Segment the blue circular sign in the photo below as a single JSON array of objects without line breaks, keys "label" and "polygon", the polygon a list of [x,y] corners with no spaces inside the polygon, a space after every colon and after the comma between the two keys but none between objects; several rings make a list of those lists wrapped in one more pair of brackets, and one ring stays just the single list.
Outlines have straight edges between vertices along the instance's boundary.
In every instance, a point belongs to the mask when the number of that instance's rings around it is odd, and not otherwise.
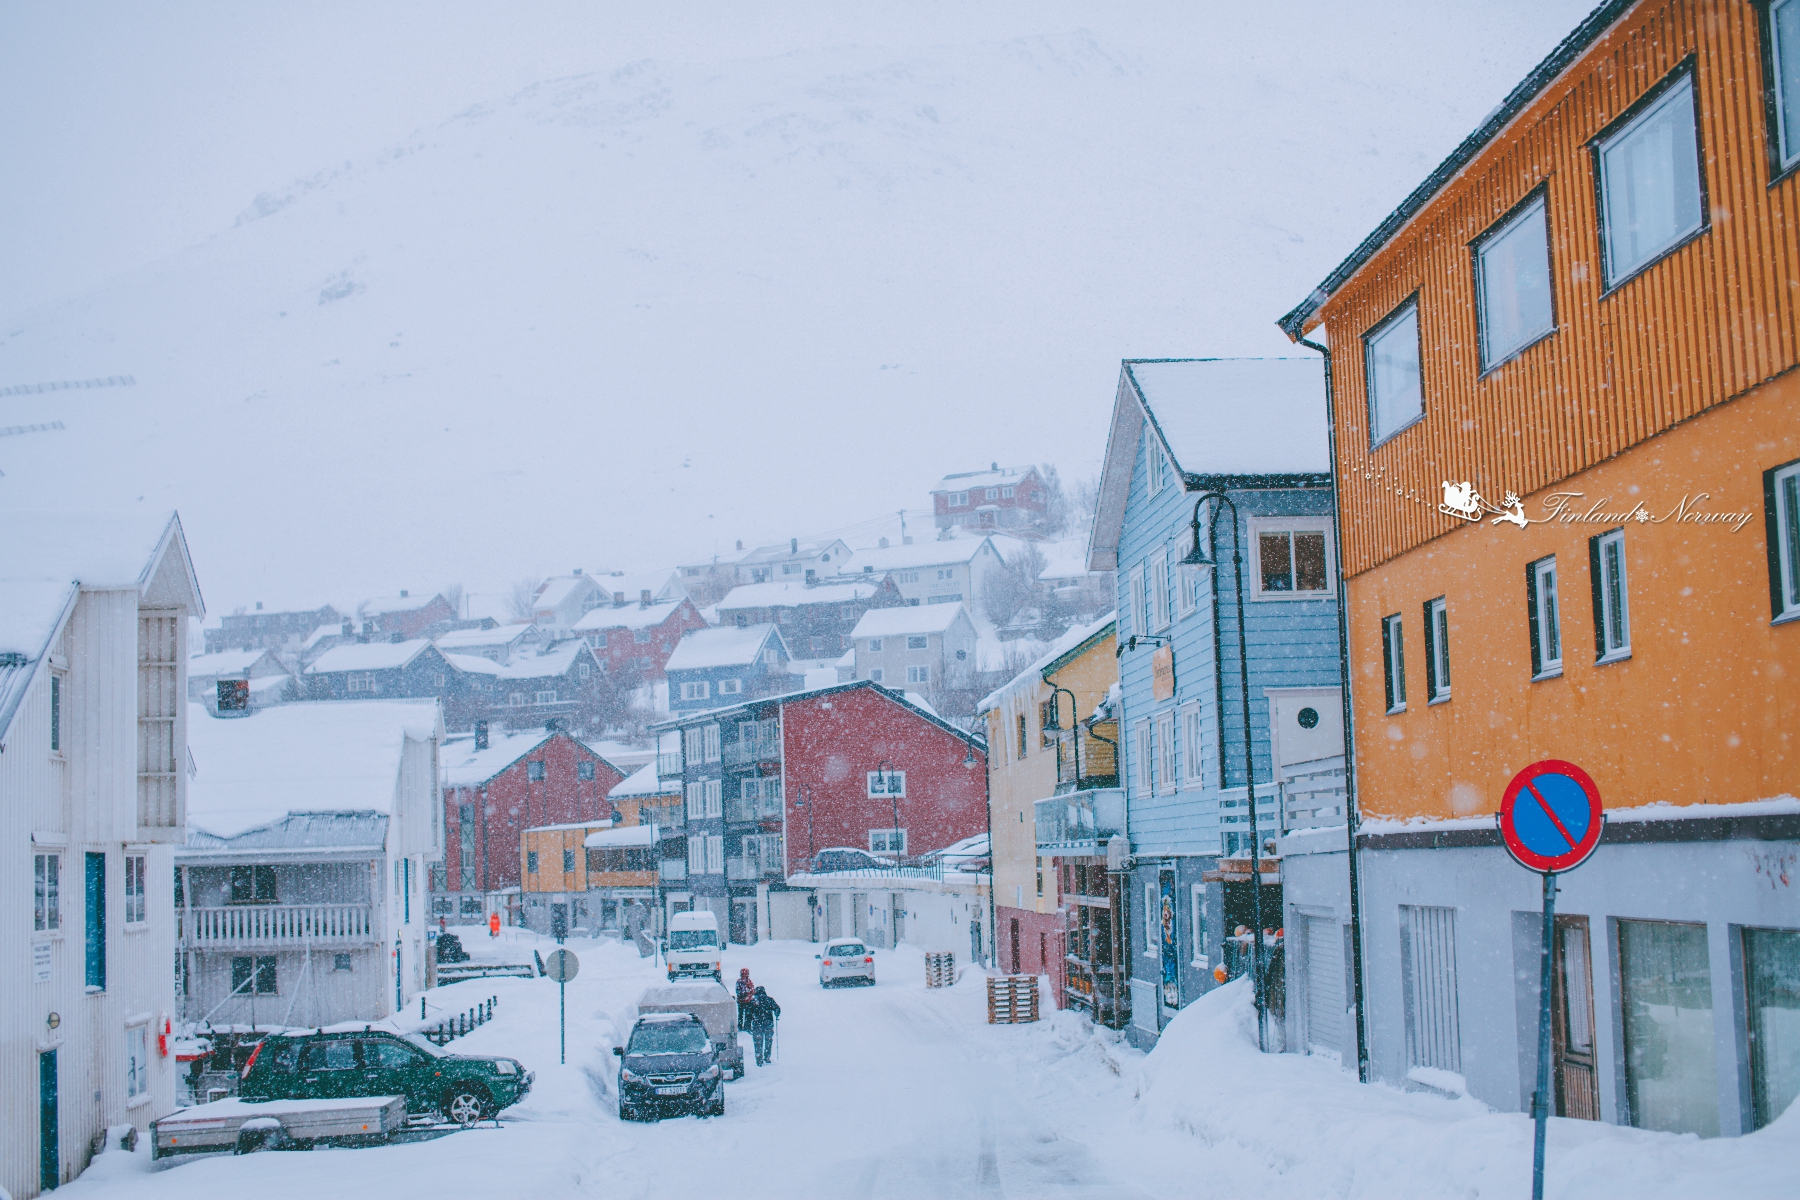
[{"label": "blue circular sign", "polygon": [[1540,872],[1563,872],[1578,866],[1597,848],[1603,826],[1599,789],[1583,769],[1562,760],[1544,760],[1527,767],[1514,777],[1503,794],[1500,816],[1500,833],[1509,851],[1520,864]]}]

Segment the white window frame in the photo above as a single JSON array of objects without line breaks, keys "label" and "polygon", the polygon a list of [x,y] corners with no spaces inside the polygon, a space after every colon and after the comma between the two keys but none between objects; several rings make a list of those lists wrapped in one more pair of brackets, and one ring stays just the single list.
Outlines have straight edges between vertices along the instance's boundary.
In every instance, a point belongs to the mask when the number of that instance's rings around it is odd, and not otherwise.
[{"label": "white window frame", "polygon": [[742,680],[737,678],[719,680],[719,695],[737,695],[742,693]]},{"label": "white window frame", "polygon": [[1402,615],[1397,613],[1382,617],[1385,697],[1388,701],[1387,714],[1394,715],[1405,712],[1407,706],[1406,699],[1404,649],[1404,623]]},{"label": "white window frame", "polygon": [[1439,597],[1426,602],[1424,609],[1425,633],[1428,671],[1428,704],[1447,702],[1451,697],[1447,626],[1447,597]]},{"label": "white window frame", "polygon": [[1772,597],[1775,601],[1774,621],[1781,622],[1800,619],[1800,461],[1770,471],[1770,494],[1773,504],[1774,543],[1770,551],[1770,563],[1772,574]]},{"label": "white window frame", "polygon": [[871,668],[868,673],[871,681],[878,683],[884,683],[884,668]]},{"label": "white window frame", "polygon": [[124,1030],[125,1049],[123,1063],[126,1101],[128,1108],[149,1101],[150,1095],[151,1058],[148,1019],[139,1019],[127,1023]]},{"label": "white window frame", "polygon": [[703,835],[695,835],[687,838],[688,862],[688,874],[693,875],[705,874],[705,839]]},{"label": "white window frame", "polygon": [[704,838],[705,852],[705,873],[717,875],[724,873],[724,839],[722,835],[708,835]]},{"label": "white window frame", "polygon": [[1160,959],[1161,932],[1160,927],[1160,910],[1161,904],[1160,883],[1155,881],[1144,883],[1144,918],[1143,927],[1145,943],[1144,957]]},{"label": "white window frame", "polygon": [[1016,497],[1016,487],[1012,486],[1002,486],[1000,499],[1012,499]]},{"label": "white window frame", "polygon": [[1158,550],[1146,558],[1146,566],[1150,627],[1153,632],[1168,629],[1172,619],[1169,602],[1168,583],[1168,557],[1166,551]]},{"label": "white window frame", "polygon": [[[906,798],[906,771],[889,769],[884,771],[870,771],[866,773],[867,796],[871,798]],[[877,783],[885,777],[885,785]]]},{"label": "white window frame", "polygon": [[1628,573],[1623,530],[1620,528],[1593,538],[1591,557],[1595,568],[1593,583],[1595,594],[1597,665],[1631,658]]},{"label": "white window frame", "polygon": [[1173,709],[1155,714],[1155,733],[1156,773],[1159,793],[1173,794],[1178,789],[1178,778],[1175,765],[1176,749],[1176,715]]},{"label": "white window frame", "polygon": [[1181,740],[1180,749],[1183,766],[1182,777],[1186,783],[1195,788],[1204,787],[1204,755],[1202,749],[1204,742],[1203,728],[1204,722],[1204,710],[1200,704],[1189,704],[1180,709],[1181,727]]},{"label": "white window frame", "polygon": [[[1336,595],[1336,567],[1330,518],[1323,516],[1294,516],[1290,517],[1251,517],[1248,522],[1250,594],[1251,601],[1284,601],[1333,599]],[[1324,590],[1264,590],[1261,569],[1260,536],[1265,533],[1318,533],[1323,535],[1325,583]],[[1298,579],[1291,535],[1289,541],[1290,568]]]},{"label": "white window frame", "polygon": [[926,685],[930,684],[930,665],[911,665],[906,668],[908,684]]},{"label": "white window frame", "polygon": [[721,731],[718,723],[713,723],[703,727],[702,737],[704,762],[717,762],[721,760]]},{"label": "white window frame", "polygon": [[969,504],[969,493],[965,491],[961,492],[954,492],[948,493],[947,500],[947,507],[967,507]]},{"label": "white window frame", "polygon": [[696,701],[709,699],[710,693],[710,686],[709,681],[702,680],[700,681],[685,681],[680,684],[682,701]]},{"label": "white window frame", "polygon": [[556,703],[558,694],[555,690],[540,690],[535,693],[534,702],[538,704],[549,704]]},{"label": "white window frame", "polygon": [[53,758],[61,759],[66,757],[63,711],[66,705],[67,681],[66,671],[54,668],[50,671],[49,686],[49,750]]},{"label": "white window frame", "polygon": [[[869,844],[871,853],[906,855],[907,832],[904,828],[898,829],[869,829]],[[889,844],[878,845],[878,839],[885,843],[898,842],[897,846]]]},{"label": "white window frame", "polygon": [[1175,595],[1175,606],[1178,616],[1184,617],[1194,612],[1198,604],[1198,583],[1201,568],[1182,565],[1182,561],[1193,549],[1194,537],[1191,527],[1179,536],[1173,550],[1174,560],[1172,573]]},{"label": "white window frame", "polygon": [[704,808],[704,816],[708,818],[718,818],[722,816],[723,807],[722,800],[722,779],[708,779],[703,782]]},{"label": "white window frame", "polygon": [[1210,955],[1206,952],[1205,889],[1203,884],[1192,884],[1190,895],[1190,938],[1192,945],[1191,967],[1198,969],[1204,969],[1210,966]]},{"label": "white window frame", "polygon": [[63,928],[62,911],[62,854],[59,850],[33,853],[33,929],[34,933],[60,934]]},{"label": "white window frame", "polygon": [[[1768,86],[1771,92],[1774,128],[1769,131],[1775,171],[1785,173],[1800,164],[1800,120],[1789,126],[1787,105],[1793,98],[1784,94],[1782,83],[1784,61],[1800,55],[1800,44],[1790,45],[1783,40],[1780,22],[1785,15],[1796,22],[1790,31],[1800,37],[1800,0],[1774,0],[1765,6],[1767,49],[1767,63],[1770,75]],[[1800,106],[1793,115],[1800,118]]]},{"label": "white window frame", "polygon": [[148,855],[128,852],[124,857],[124,922],[127,928],[143,927],[147,922],[147,873]]},{"label": "white window frame", "polygon": [[1130,634],[1143,634],[1148,632],[1144,569],[1141,564],[1131,570],[1127,579],[1129,612],[1131,623]]},{"label": "white window frame", "polygon": [[[1477,311],[1482,370],[1487,372],[1508,361],[1556,330],[1554,294],[1546,188],[1540,186],[1526,200],[1488,231],[1483,233],[1473,249],[1476,279]],[[1508,344],[1498,345],[1493,340],[1498,323],[1495,316],[1495,303],[1505,298],[1498,289],[1505,283],[1490,265],[1490,255],[1523,235],[1524,227],[1535,220],[1541,225],[1546,312],[1541,323],[1522,327]]]},{"label": "white window frame", "polygon": [[917,650],[929,650],[929,635],[908,635],[906,649],[910,651]]},{"label": "white window frame", "polygon": [[1563,649],[1560,629],[1561,601],[1556,556],[1550,555],[1531,563],[1528,568],[1530,589],[1528,598],[1530,630],[1536,649],[1533,680],[1548,679],[1561,676],[1563,667]]},{"label": "white window frame", "polygon": [[1134,728],[1134,746],[1137,763],[1137,781],[1140,792],[1145,795],[1154,795],[1154,747],[1152,723],[1149,719],[1140,719]]},{"label": "white window frame", "polygon": [[[1423,419],[1425,409],[1423,379],[1422,329],[1419,311],[1419,300],[1416,294],[1406,300],[1363,335],[1370,448],[1381,445]],[[1407,393],[1397,390],[1390,396],[1384,396],[1377,367],[1384,346],[1390,337],[1401,338],[1406,337],[1409,329],[1411,334],[1416,375],[1410,383],[1400,385]],[[1415,399],[1410,390],[1416,390],[1417,412],[1412,409]]]},{"label": "white window frame", "polygon": [[1146,488],[1148,496],[1155,497],[1168,482],[1169,464],[1166,457],[1163,453],[1160,441],[1153,427],[1146,425],[1144,430],[1146,459]]},{"label": "white window frame", "polygon": [[705,813],[705,790],[703,781],[696,781],[686,784],[686,814],[689,821],[703,819]]},{"label": "white window frame", "polygon": [[[1603,287],[1608,292],[1660,260],[1708,227],[1707,197],[1704,162],[1699,143],[1698,99],[1693,71],[1685,67],[1659,84],[1653,99],[1621,125],[1593,142],[1594,169],[1599,182],[1599,237],[1603,267]],[[1695,220],[1680,228],[1654,247],[1641,249],[1633,261],[1623,264],[1617,263],[1614,235],[1624,224],[1613,205],[1614,194],[1610,155],[1654,121],[1684,104],[1694,148]],[[1668,182],[1678,187],[1683,182],[1671,176]]]},{"label": "white window frame", "polygon": [[867,648],[870,653],[879,653],[883,652],[883,639],[877,637],[867,639]]}]

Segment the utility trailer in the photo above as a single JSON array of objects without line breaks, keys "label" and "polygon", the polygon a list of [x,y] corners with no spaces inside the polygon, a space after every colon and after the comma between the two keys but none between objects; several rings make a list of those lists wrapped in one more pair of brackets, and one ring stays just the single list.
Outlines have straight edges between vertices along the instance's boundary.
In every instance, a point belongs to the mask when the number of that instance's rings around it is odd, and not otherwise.
[{"label": "utility trailer", "polygon": [[246,1150],[282,1148],[305,1149],[317,1145],[357,1146],[385,1143],[406,1127],[407,1111],[405,1096],[245,1101],[234,1097],[192,1106],[151,1122],[152,1154],[156,1158],[188,1153],[242,1152]]},{"label": "utility trailer", "polygon": [[721,1067],[731,1071],[734,1078],[741,1079],[745,1074],[743,1049],[737,1038],[737,1002],[723,986],[710,980],[698,981],[681,981],[648,987],[642,994],[637,1005],[639,1015],[680,1012],[690,1013],[702,1022],[710,1038],[719,1049]]}]

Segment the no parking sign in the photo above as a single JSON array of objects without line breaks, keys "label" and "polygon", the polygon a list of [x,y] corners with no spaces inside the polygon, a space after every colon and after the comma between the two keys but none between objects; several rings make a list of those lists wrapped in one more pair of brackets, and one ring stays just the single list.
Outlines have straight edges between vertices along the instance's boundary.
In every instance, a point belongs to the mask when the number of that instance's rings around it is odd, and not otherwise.
[{"label": "no parking sign", "polygon": [[1597,846],[1604,826],[1599,790],[1590,776],[1579,767],[1562,760],[1548,759],[1530,765],[1516,774],[1503,794],[1499,822],[1503,841],[1515,860],[1529,869],[1541,872],[1563,873],[1581,864]]}]

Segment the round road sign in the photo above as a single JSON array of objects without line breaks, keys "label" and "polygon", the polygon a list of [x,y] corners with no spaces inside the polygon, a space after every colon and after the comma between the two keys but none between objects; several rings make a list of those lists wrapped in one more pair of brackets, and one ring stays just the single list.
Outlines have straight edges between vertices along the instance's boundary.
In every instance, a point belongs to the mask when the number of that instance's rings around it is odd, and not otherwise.
[{"label": "round road sign", "polygon": [[547,977],[560,983],[564,983],[575,978],[579,970],[579,960],[574,953],[565,949],[558,949],[545,956],[545,969]]},{"label": "round road sign", "polygon": [[1499,822],[1503,842],[1516,860],[1528,869],[1549,873],[1563,873],[1579,865],[1597,848],[1603,825],[1600,794],[1592,778],[1580,768],[1563,760],[1542,760],[1519,771],[1503,793]]}]

